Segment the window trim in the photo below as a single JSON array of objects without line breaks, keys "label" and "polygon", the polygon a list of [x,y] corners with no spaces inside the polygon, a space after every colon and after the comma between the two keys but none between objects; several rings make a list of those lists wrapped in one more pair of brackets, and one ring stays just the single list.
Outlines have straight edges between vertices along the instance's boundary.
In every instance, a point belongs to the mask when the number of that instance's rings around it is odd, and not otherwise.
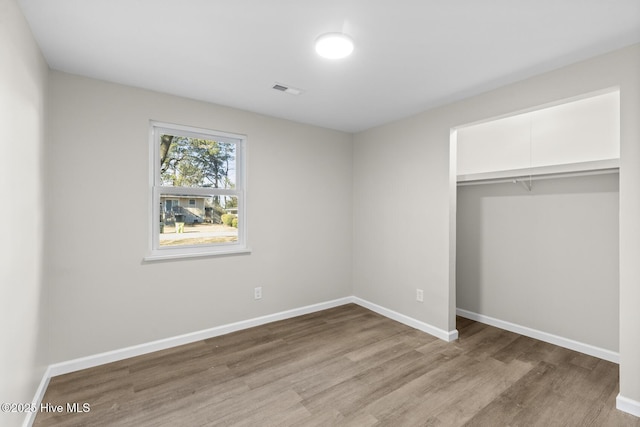
[{"label": "window trim", "polygon": [[[251,252],[247,243],[248,228],[246,194],[246,135],[236,134],[214,130],[150,120],[149,133],[149,202],[148,216],[149,220],[148,252],[144,257],[144,261],[154,261],[172,259],[240,254]],[[237,198],[239,223],[238,232],[238,238],[236,242],[205,245],[159,247],[160,212],[161,194],[170,195],[202,196],[223,195],[233,196]],[[236,144],[235,162],[236,170],[235,189],[228,189],[204,187],[166,187],[161,185],[159,165],[160,160],[159,133],[172,132],[181,136],[202,137]]]}]

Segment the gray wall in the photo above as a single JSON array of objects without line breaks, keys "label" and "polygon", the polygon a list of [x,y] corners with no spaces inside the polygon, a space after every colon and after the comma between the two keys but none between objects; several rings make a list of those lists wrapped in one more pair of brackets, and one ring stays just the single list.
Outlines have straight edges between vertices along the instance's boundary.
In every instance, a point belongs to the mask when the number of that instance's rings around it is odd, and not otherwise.
[{"label": "gray wall", "polygon": [[521,186],[508,183],[458,187],[457,220],[457,306],[463,309],[616,352],[618,348],[619,320],[619,267],[618,174],[601,175],[533,181],[533,188],[530,193]]},{"label": "gray wall", "polygon": [[[51,362],[58,362],[204,329],[351,295],[351,174],[352,154],[351,135],[191,100],[84,78],[53,71],[50,78],[50,101],[46,172],[48,212],[45,225],[46,277],[51,293]],[[148,246],[149,166],[149,119],[247,135],[248,181],[247,199],[250,255],[142,263]],[[263,286],[263,300],[254,301],[252,288]]]},{"label": "gray wall", "polygon": [[[47,363],[46,344],[42,329],[45,321],[45,310],[41,304],[44,299],[42,281],[42,242],[43,192],[42,153],[44,142],[46,87],[48,68],[17,5],[14,0],[0,0],[0,117],[2,165],[0,169],[0,199],[3,203],[0,213],[0,222],[3,228],[0,240],[0,323],[3,327],[0,349],[0,402],[31,402]],[[3,426],[20,425],[25,415],[0,413],[0,422]]]},{"label": "gray wall", "polygon": [[[354,295],[446,331],[454,331],[455,325],[450,315],[453,301],[449,286],[449,148],[448,144],[449,130],[439,110],[354,135],[354,216],[353,220],[354,240]],[[416,288],[424,290],[424,303],[416,302]]]},{"label": "gray wall", "polygon": [[[616,86],[620,87],[620,145],[621,161],[620,184],[620,318],[620,392],[623,396],[640,402],[640,311],[637,306],[640,299],[640,222],[640,80],[640,44],[566,67],[514,84],[358,134],[354,138],[354,259],[353,286],[356,295],[449,331],[455,327],[455,275],[456,215],[455,156],[451,156],[450,139],[451,129]],[[425,303],[415,302],[415,287],[422,287],[425,291]],[[381,179],[379,171],[391,168],[396,172],[393,179]]]}]

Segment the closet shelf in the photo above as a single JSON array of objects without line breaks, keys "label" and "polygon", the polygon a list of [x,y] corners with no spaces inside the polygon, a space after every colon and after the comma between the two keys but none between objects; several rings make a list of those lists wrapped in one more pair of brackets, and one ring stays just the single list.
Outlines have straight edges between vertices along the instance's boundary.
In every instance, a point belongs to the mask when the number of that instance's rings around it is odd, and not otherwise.
[{"label": "closet shelf", "polygon": [[546,179],[562,177],[593,175],[599,174],[616,173],[619,171],[619,159],[608,159],[602,160],[545,166],[529,168],[507,170],[461,175],[456,176],[458,186],[519,181],[528,180]]}]

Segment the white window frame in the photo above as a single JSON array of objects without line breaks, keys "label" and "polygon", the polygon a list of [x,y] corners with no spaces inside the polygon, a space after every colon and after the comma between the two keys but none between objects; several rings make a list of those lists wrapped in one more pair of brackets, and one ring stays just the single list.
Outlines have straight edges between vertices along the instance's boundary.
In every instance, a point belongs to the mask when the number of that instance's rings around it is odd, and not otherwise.
[{"label": "white window frame", "polygon": [[[245,253],[250,253],[247,243],[246,186],[246,136],[224,132],[188,126],[155,121],[150,121],[149,143],[150,147],[150,169],[149,243],[148,254],[144,257],[144,261],[152,261],[168,259],[226,255]],[[180,195],[197,196],[233,196],[237,198],[238,206],[238,238],[236,242],[219,243],[207,245],[177,246],[159,247],[160,224],[161,195],[175,195],[178,200]],[[205,187],[176,187],[162,186],[160,178],[160,137],[162,133],[236,143],[235,163],[236,171],[236,189],[209,188]]]}]

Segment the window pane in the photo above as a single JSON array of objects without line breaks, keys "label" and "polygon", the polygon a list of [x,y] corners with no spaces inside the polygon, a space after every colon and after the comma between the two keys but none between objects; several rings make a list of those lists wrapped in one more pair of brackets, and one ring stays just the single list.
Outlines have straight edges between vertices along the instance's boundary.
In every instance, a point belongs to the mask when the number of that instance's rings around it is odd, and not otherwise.
[{"label": "window pane", "polygon": [[236,196],[212,196],[178,195],[160,194],[160,223],[159,246],[165,247],[220,244],[227,243],[234,243],[238,241],[238,200]]},{"label": "window pane", "polygon": [[200,138],[162,133],[158,142],[160,149],[160,180],[162,186],[181,187],[205,187],[229,189],[236,189],[236,144],[228,141],[217,141],[213,139],[206,139],[206,134]]}]

